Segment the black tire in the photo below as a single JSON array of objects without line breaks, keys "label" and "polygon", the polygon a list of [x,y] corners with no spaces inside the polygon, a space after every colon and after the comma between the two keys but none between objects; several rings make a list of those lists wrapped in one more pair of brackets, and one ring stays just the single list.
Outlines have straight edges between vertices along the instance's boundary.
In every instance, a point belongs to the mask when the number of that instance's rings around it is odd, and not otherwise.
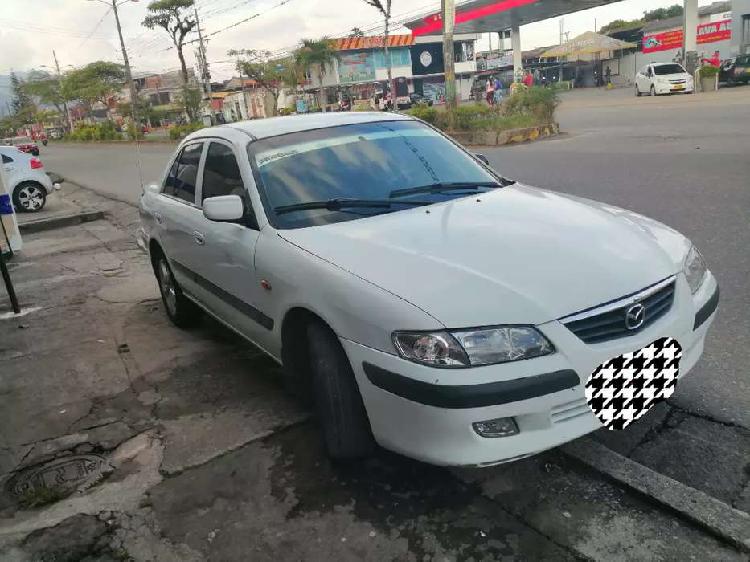
[{"label": "black tire", "polygon": [[44,186],[35,182],[22,182],[15,187],[13,193],[13,202],[15,209],[24,212],[37,212],[42,210],[46,204],[47,192]]},{"label": "black tire", "polygon": [[307,331],[315,404],[325,446],[330,457],[335,460],[344,461],[360,459],[368,456],[373,452],[375,443],[359,389],[349,361],[335,334],[326,326],[321,323],[313,322],[308,327]]},{"label": "black tire", "polygon": [[642,94],[639,89],[636,83],[635,90],[637,98],[642,96]]},{"label": "black tire", "polygon": [[656,94],[655,88],[652,84],[650,90],[650,96],[655,98]]},{"label": "black tire", "polygon": [[182,329],[188,329],[194,327],[200,319],[201,312],[198,306],[184,296],[179,285],[175,279],[168,261],[163,253],[159,252],[154,259],[154,270],[164,306],[167,315],[174,325]]}]

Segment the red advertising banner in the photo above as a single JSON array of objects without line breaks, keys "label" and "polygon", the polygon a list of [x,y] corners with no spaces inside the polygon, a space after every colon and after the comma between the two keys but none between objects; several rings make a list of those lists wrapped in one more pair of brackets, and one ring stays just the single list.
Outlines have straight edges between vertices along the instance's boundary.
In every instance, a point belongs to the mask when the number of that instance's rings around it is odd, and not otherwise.
[{"label": "red advertising banner", "polygon": [[642,53],[648,53],[669,50],[680,48],[683,46],[683,30],[680,29],[646,36],[644,35]]},{"label": "red advertising banner", "polygon": [[714,22],[703,24],[698,26],[697,43],[711,43],[731,39],[732,20],[724,20],[722,21]]},{"label": "red advertising banner", "polygon": [[[682,48],[683,44],[683,29],[677,29],[660,33],[649,35],[644,35],[642,53],[649,53]],[[713,22],[702,24],[697,27],[697,43],[700,44],[712,43],[731,39],[731,20],[722,20],[724,21]]]}]

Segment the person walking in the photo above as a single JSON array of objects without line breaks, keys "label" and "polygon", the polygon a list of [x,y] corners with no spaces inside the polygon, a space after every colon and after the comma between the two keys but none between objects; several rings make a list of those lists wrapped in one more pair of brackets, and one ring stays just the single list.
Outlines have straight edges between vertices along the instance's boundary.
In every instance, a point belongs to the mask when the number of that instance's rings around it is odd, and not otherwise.
[{"label": "person walking", "polygon": [[499,76],[497,76],[494,81],[494,104],[498,104],[502,102],[503,94],[503,84]]},{"label": "person walking", "polygon": [[611,83],[611,69],[609,65],[607,65],[605,72],[605,82],[608,87]]},{"label": "person walking", "polygon": [[524,75],[522,82],[527,88],[531,88],[533,86],[534,82],[534,78],[532,74],[529,70],[527,70]]},{"label": "person walking", "polygon": [[492,106],[494,102],[494,85],[492,81],[491,77],[486,80],[486,100],[489,105]]}]

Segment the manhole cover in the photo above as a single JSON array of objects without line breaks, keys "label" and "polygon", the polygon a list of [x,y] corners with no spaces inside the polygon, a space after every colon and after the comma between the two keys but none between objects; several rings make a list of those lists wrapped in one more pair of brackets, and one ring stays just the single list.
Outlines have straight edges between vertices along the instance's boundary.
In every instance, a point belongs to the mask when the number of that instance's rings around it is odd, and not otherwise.
[{"label": "manhole cover", "polygon": [[8,492],[21,501],[36,503],[35,499],[53,498],[58,499],[64,497],[83,485],[94,483],[102,476],[102,472],[109,466],[105,458],[98,455],[86,454],[58,458],[43,464],[27,468],[15,475],[9,482],[7,488]]}]

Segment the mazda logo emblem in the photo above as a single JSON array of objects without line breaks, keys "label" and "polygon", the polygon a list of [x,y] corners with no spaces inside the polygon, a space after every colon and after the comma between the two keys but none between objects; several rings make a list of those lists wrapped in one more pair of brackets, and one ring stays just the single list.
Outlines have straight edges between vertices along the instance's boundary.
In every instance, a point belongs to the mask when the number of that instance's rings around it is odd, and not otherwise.
[{"label": "mazda logo emblem", "polygon": [[628,330],[635,330],[641,327],[645,320],[645,307],[639,303],[630,307],[625,314],[625,325]]}]

